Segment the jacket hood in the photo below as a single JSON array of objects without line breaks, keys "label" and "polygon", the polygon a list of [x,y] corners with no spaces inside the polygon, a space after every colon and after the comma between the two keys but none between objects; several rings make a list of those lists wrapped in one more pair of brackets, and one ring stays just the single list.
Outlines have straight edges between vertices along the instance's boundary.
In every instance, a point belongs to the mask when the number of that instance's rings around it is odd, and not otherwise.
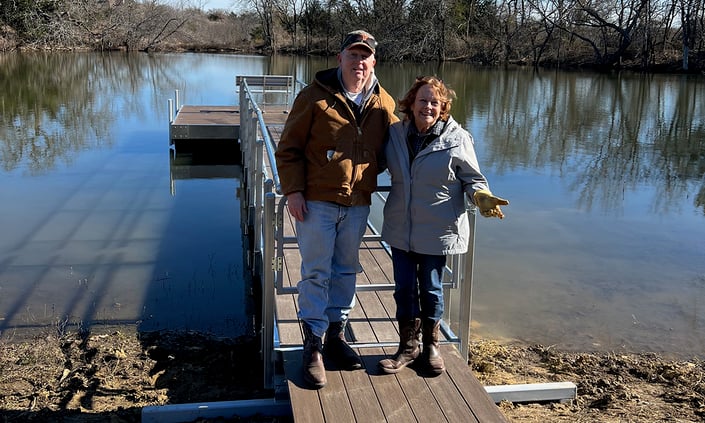
[{"label": "jacket hood", "polygon": [[[340,67],[319,71],[315,74],[314,81],[333,93],[336,94],[343,91],[342,78]],[[372,71],[365,88],[366,93],[365,102],[372,93],[380,94],[378,80],[374,71]]]}]

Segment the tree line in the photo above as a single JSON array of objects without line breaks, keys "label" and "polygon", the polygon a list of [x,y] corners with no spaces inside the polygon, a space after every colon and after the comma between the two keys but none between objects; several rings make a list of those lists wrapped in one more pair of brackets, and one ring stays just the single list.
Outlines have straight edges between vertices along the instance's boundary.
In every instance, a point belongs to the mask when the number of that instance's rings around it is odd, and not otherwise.
[{"label": "tree line", "polygon": [[167,5],[155,0],[0,0],[0,51],[19,49],[62,49],[169,51],[226,51],[271,54],[335,54],[345,32],[361,27],[374,34],[380,43],[377,56],[384,61],[459,61],[484,65],[520,64],[529,66],[566,68],[585,67],[604,70],[627,69],[675,72],[703,72],[705,68],[705,0],[298,0],[242,0],[241,14],[218,9],[206,11],[196,7]]}]

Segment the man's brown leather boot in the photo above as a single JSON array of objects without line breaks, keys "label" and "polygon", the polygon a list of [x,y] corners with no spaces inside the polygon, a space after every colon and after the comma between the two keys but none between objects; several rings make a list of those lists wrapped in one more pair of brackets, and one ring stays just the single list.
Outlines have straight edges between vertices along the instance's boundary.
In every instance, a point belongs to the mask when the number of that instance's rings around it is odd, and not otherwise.
[{"label": "man's brown leather boot", "polygon": [[325,386],[327,382],[325,368],[322,353],[322,338],[314,335],[310,327],[305,322],[302,324],[304,335],[303,360],[303,376],[305,381],[315,389],[319,389]]},{"label": "man's brown leather boot", "polygon": [[330,322],[325,338],[324,353],[326,360],[331,360],[339,369],[346,370],[355,370],[363,368],[363,364],[358,354],[350,347],[345,339],[345,330],[346,322]]}]

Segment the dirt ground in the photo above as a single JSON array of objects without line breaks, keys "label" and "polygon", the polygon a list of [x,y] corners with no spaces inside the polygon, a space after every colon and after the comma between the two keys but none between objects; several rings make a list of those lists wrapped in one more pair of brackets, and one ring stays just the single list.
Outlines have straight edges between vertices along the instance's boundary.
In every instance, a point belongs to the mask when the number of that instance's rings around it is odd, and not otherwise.
[{"label": "dirt ground", "polygon": [[[258,363],[257,346],[254,340],[242,339],[230,342],[212,339],[198,333],[137,334],[128,330],[110,330],[103,333],[50,333],[28,339],[6,338],[0,341],[0,416],[3,422],[49,421],[54,422],[140,422],[141,407],[151,405],[264,398],[272,395],[257,388],[261,375]],[[501,403],[501,408],[511,422],[705,422],[705,370],[702,362],[669,360],[653,354],[567,353],[543,346],[516,346],[478,340],[472,342],[470,363],[481,382],[488,385],[565,381],[574,382],[578,388],[577,399],[567,403],[527,404]],[[283,422],[288,419],[260,416],[236,421],[259,422]]]}]

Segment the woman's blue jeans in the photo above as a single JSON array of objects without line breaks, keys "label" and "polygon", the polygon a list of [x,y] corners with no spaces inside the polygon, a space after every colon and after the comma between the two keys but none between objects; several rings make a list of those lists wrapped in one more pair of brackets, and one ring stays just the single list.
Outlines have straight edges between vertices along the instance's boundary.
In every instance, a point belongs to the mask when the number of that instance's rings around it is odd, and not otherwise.
[{"label": "woman's blue jeans", "polygon": [[328,202],[314,201],[306,201],[308,211],[303,222],[296,221],[297,239],[302,260],[301,265],[301,279],[298,283],[298,317],[309,325],[314,335],[322,337],[327,329],[329,322],[346,321],[355,301],[356,274],[362,271],[359,261],[359,248],[366,229],[370,206],[359,206],[347,207]]},{"label": "woman's blue jeans", "polygon": [[415,318],[440,320],[444,311],[444,302],[442,282],[442,277],[447,257],[443,255],[429,255],[405,251],[392,247],[392,257],[395,285],[394,298],[397,306],[396,317],[398,321],[407,321]]}]

